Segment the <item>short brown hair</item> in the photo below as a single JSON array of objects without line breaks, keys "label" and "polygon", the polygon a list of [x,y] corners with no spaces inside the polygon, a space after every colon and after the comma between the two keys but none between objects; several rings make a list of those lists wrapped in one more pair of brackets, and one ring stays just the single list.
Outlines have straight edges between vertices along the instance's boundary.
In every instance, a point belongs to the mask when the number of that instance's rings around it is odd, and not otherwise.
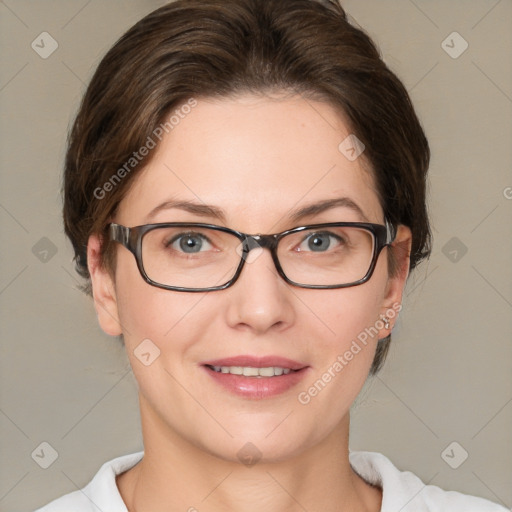
[{"label": "short brown hair", "polygon": [[[430,231],[425,201],[426,177],[430,155],[428,143],[404,85],[381,59],[374,43],[363,31],[350,24],[342,7],[334,0],[177,0],[149,14],[125,33],[102,59],[87,89],[69,136],[64,178],[64,230],[73,244],[77,271],[88,283],[85,288],[90,292],[90,279],[86,258],[88,237],[92,234],[105,235],[107,225],[134,178],[153,156],[151,150],[143,158],[138,153],[158,127],[164,125],[172,112],[192,98],[231,96],[235,94],[287,91],[323,101],[344,112],[350,124],[350,129],[365,146],[364,157],[372,172],[386,219],[395,225],[404,224],[412,230],[411,270],[430,253]],[[390,342],[390,336],[379,342],[371,372],[376,373],[384,361]],[[102,263],[113,270],[115,264],[112,244],[103,236]],[[391,274],[394,270],[392,251],[388,251]]]}]

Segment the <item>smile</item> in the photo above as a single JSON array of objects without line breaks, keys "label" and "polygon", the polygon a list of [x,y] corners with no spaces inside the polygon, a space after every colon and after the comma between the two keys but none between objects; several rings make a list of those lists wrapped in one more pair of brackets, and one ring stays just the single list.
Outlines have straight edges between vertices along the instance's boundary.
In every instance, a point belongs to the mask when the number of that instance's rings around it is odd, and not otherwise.
[{"label": "smile", "polygon": [[258,378],[265,377],[270,377],[286,375],[293,371],[289,368],[279,367],[272,367],[274,366],[260,368],[247,366],[248,367],[236,366],[217,366],[207,365],[209,368],[218,373],[237,375],[241,375],[245,377],[254,377]]}]

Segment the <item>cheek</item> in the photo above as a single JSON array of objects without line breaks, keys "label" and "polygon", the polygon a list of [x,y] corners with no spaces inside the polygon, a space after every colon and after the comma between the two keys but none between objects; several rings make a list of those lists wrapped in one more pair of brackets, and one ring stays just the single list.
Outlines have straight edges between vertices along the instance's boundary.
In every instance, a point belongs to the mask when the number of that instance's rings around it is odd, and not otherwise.
[{"label": "cheek", "polygon": [[319,313],[319,317],[326,327],[327,334],[320,339],[325,351],[327,352],[348,350],[352,341],[357,340],[364,342],[366,340],[370,346],[370,341],[377,338],[376,332],[384,296],[385,280],[379,278],[379,274],[375,273],[370,281],[358,286],[335,290],[324,290],[310,299],[310,303]]},{"label": "cheek", "polygon": [[[116,278],[119,316],[122,324],[126,351],[140,391],[152,408],[159,411],[171,421],[177,423],[191,421],[194,414],[198,416],[201,412],[193,408],[194,403],[183,389],[180,383],[187,383],[186,388],[190,388],[190,372],[194,364],[193,357],[194,347],[200,343],[202,333],[208,332],[208,326],[211,321],[203,307],[204,293],[195,294],[175,292],[151,286],[143,280],[138,273],[120,271]],[[172,419],[169,411],[179,411],[184,416],[181,420],[176,418]]]},{"label": "cheek", "polygon": [[172,350],[173,359],[180,360],[179,354],[194,337],[194,332],[201,328],[200,318],[194,314],[205,295],[201,293],[195,294],[175,292],[151,286],[142,279],[134,261],[120,259],[116,276],[116,289],[119,318],[121,322],[126,346],[130,357],[142,341],[149,339],[163,354]]},{"label": "cheek", "polygon": [[343,373],[343,380],[351,380],[360,381],[356,374],[361,374],[365,379],[374,354],[378,337],[378,330],[375,325],[379,315],[379,304],[374,294],[368,294],[363,285],[359,289],[355,288],[342,290],[330,300],[326,297],[322,310],[322,314],[329,329],[329,335],[318,340],[318,350],[325,355],[322,359],[323,368],[317,368],[319,373],[326,371]]},{"label": "cheek", "polygon": [[387,275],[376,268],[376,272],[368,282],[359,286],[339,290],[323,291],[310,299],[314,305],[320,319],[324,325],[321,336],[315,338],[316,363],[310,378],[301,388],[297,401],[313,415],[323,415],[325,429],[332,428],[347,412],[360,391],[368,375],[374,357],[379,335],[379,318]]}]

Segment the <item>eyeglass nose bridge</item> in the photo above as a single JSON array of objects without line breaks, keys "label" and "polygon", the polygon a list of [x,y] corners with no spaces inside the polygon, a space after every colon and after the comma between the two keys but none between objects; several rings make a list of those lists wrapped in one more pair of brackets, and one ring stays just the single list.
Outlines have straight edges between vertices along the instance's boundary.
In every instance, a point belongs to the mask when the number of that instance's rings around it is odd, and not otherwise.
[{"label": "eyeglass nose bridge", "polygon": [[242,249],[243,253],[242,256],[245,260],[248,258],[251,251],[255,249],[269,249],[274,257],[278,241],[277,235],[254,235],[244,234],[244,238],[242,242]]},{"label": "eyeglass nose bridge", "polygon": [[[275,267],[279,276],[287,282],[290,282],[283,271],[277,255],[277,248],[280,236],[275,234],[267,235],[254,235],[244,234],[244,238],[241,243],[242,251],[238,253],[241,257],[240,265],[231,285],[238,279],[242,270],[246,263],[252,264],[265,249],[269,249]],[[256,253],[252,251],[256,249]]]},{"label": "eyeglass nose bridge", "polygon": [[252,263],[260,256],[264,249],[269,249],[271,254],[272,259],[277,269],[279,274],[282,274],[280,263],[277,257],[277,247],[280,236],[274,234],[268,235],[254,235],[244,234],[244,239],[242,240],[241,247],[239,254],[242,260],[241,264],[242,266],[246,263]]}]

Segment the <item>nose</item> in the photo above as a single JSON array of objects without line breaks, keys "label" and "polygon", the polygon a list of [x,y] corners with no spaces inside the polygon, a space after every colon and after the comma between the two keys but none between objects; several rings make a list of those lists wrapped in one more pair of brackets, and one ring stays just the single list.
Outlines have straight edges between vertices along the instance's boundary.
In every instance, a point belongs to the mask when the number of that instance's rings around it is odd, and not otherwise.
[{"label": "nose", "polygon": [[260,334],[272,329],[281,331],[293,324],[295,317],[295,311],[293,305],[293,293],[288,285],[278,274],[269,250],[255,248],[250,251],[238,280],[225,292],[229,292],[229,305],[226,312],[228,324],[234,328],[253,331]]}]

